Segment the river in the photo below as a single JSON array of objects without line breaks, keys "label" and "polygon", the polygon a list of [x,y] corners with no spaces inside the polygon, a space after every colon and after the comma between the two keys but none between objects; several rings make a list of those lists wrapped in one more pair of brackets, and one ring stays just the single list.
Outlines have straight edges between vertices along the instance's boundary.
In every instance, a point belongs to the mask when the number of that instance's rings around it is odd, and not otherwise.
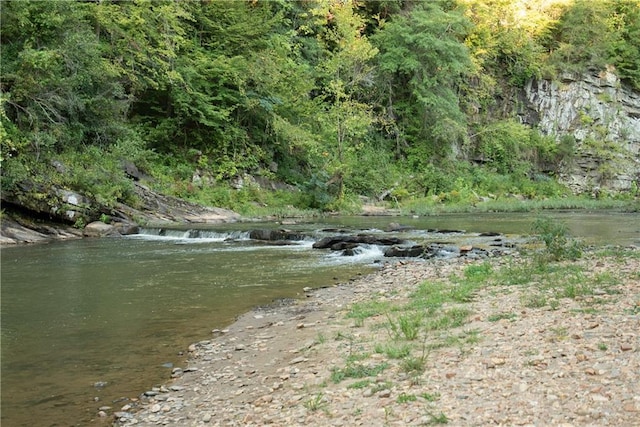
[{"label": "river", "polygon": [[[250,223],[200,226],[198,234],[183,228],[162,231],[150,228],[138,235],[120,238],[86,239],[36,245],[1,248],[1,334],[2,426],[69,426],[94,425],[110,422],[97,417],[98,408],[108,406],[116,410],[143,391],[167,381],[173,366],[185,366],[183,352],[190,343],[209,338],[212,330],[230,324],[236,316],[258,305],[268,304],[279,298],[302,297],[304,287],[327,286],[373,270],[383,254],[378,248],[368,248],[354,257],[344,257],[311,248],[312,242],[329,233],[319,230],[344,227],[354,231],[368,230],[379,234],[391,221],[416,228],[401,235],[412,240],[448,240],[455,243],[474,239],[477,233],[490,231],[511,234],[528,234],[535,216],[524,214],[466,214],[422,217],[341,217],[287,226],[308,235],[308,239],[286,246],[259,244],[247,238],[248,229],[279,227],[275,224]],[[592,244],[640,245],[640,217],[637,213],[553,213],[568,225],[573,234]],[[465,233],[431,234],[427,229],[463,230]]]}]

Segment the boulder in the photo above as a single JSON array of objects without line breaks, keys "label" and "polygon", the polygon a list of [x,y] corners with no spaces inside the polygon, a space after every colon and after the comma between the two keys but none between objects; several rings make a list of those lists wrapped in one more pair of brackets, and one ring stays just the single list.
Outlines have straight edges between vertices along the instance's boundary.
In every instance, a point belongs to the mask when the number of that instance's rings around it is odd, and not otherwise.
[{"label": "boulder", "polygon": [[128,222],[118,222],[114,224],[115,231],[116,231],[121,235],[127,235],[138,234],[139,232],[139,227],[137,224]]},{"label": "boulder", "polygon": [[[342,236],[332,236],[326,237],[314,243],[312,248],[319,249],[325,249],[329,248],[333,249],[335,245],[347,243],[356,244],[366,244],[383,246],[400,245],[404,243],[404,240],[393,237],[381,237],[373,235],[346,235]],[[340,248],[339,250],[344,248]]]},{"label": "boulder", "polygon": [[142,177],[143,179],[143,175],[137,167],[133,162],[129,160],[123,159],[121,162],[121,166],[126,175],[136,181],[139,181]]},{"label": "boulder", "polygon": [[291,241],[297,241],[304,240],[305,235],[292,231],[281,229],[274,230],[270,229],[257,229],[249,231],[249,237],[254,240],[271,241],[280,241],[284,240]]},{"label": "boulder", "polygon": [[83,237],[101,237],[120,234],[113,225],[104,223],[100,221],[95,221],[86,225],[83,231]]},{"label": "boulder", "polygon": [[430,250],[422,245],[416,245],[408,247],[404,246],[398,246],[394,245],[386,249],[384,253],[384,257],[420,257]]}]

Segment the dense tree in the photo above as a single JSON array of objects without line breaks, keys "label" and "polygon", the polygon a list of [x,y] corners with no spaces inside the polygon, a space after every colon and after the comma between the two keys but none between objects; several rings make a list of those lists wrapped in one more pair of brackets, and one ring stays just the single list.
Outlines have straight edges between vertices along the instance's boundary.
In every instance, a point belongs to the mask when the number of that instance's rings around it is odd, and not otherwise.
[{"label": "dense tree", "polygon": [[[638,0],[569,1],[559,0],[444,0],[422,1],[392,0],[281,0],[195,1],[149,0],[82,2],[80,1],[5,1],[0,8],[2,61],[0,130],[2,190],[10,190],[27,181],[43,183],[55,179],[59,185],[101,194],[111,203],[127,195],[126,183],[116,167],[124,156],[136,160],[170,190],[173,182],[191,179],[195,171],[217,184],[247,172],[284,181],[316,193],[306,203],[322,208],[350,193],[384,194],[400,180],[398,170],[404,173],[407,192],[423,193],[452,188],[446,170],[456,156],[482,156],[504,175],[524,171],[544,142],[494,108],[498,99],[508,97],[532,78],[553,77],[559,72],[615,68],[625,82],[640,89],[640,4]],[[61,158],[71,165],[66,175],[51,165]],[[113,192],[101,182],[123,182]],[[102,168],[88,167],[99,159]]]},{"label": "dense tree", "polygon": [[383,94],[384,110],[387,118],[395,123],[394,132],[399,145],[396,149],[398,153],[408,153],[416,165],[429,163],[434,155],[442,156],[448,152],[452,145],[461,141],[465,134],[465,118],[460,108],[457,93],[457,85],[470,68],[470,58],[462,41],[469,24],[458,11],[450,8],[449,2],[419,2],[384,24],[374,39],[380,51],[378,61],[380,73],[378,83]]},{"label": "dense tree", "polygon": [[3,55],[2,90],[6,115],[21,132],[20,139],[24,140],[36,157],[49,150],[57,151],[83,143],[103,145],[112,143],[122,135],[128,106],[127,94],[117,78],[117,72],[103,55],[102,46],[90,22],[91,6],[80,3],[42,2],[8,2],[2,6],[2,37]]}]

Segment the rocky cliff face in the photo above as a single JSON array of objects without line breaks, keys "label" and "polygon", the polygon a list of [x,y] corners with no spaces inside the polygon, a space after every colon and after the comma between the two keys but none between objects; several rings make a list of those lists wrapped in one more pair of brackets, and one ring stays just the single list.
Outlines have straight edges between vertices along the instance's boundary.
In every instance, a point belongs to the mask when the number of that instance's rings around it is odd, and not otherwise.
[{"label": "rocky cliff face", "polygon": [[555,136],[559,144],[573,147],[573,156],[568,156],[564,164],[560,165],[560,180],[569,186],[575,193],[596,192],[601,190],[626,191],[636,189],[640,183],[640,93],[624,87],[612,69],[580,76],[565,74],[557,81],[541,80],[528,82],[521,100],[520,113],[523,122],[538,127],[542,133]]}]

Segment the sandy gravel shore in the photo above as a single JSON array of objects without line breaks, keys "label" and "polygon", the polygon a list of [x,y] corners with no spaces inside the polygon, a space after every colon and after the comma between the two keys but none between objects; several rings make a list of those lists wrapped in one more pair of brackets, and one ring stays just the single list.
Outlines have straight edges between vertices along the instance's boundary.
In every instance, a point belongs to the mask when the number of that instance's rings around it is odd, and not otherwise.
[{"label": "sandy gravel shore", "polygon": [[[117,425],[161,426],[409,426],[446,424],[454,426],[640,426],[640,250],[631,248],[622,254],[588,255],[576,262],[551,267],[546,283],[518,268],[523,261],[515,258],[471,262],[461,260],[397,263],[339,286],[310,291],[307,299],[255,310],[242,316],[232,326],[190,346],[189,366],[174,369],[173,380],[153,388],[115,413]],[[473,266],[490,269],[490,278],[478,284],[471,301],[444,302],[435,313],[462,313],[462,323],[434,328],[432,319],[416,317],[411,305],[421,284],[433,283],[445,289],[460,287]],[[417,336],[401,328],[414,318]]]}]

